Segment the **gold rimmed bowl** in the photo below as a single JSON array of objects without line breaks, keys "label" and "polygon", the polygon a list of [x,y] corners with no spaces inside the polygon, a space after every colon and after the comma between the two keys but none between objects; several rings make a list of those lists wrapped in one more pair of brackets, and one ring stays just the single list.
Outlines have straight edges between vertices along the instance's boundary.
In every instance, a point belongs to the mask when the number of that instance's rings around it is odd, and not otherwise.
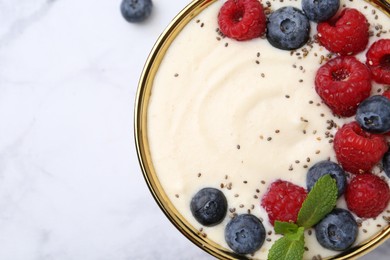
[{"label": "gold rimmed bowl", "polygon": [[[182,234],[199,247],[218,259],[241,259],[244,257],[235,254],[204,236],[200,235],[198,230],[189,223],[180,213],[175,207],[164,190],[158,178],[152,161],[150,148],[148,140],[148,107],[155,77],[163,58],[171,44],[184,27],[202,11],[217,0],[194,0],[179,13],[172,21],[156,42],[146,62],[139,82],[135,106],[135,140],[138,157],[142,172],[149,188],[156,202],[168,218]],[[390,237],[390,225],[389,225],[367,241],[360,244],[329,259],[353,259],[368,253],[381,244]],[[369,3],[381,9],[388,15],[390,14],[390,0],[373,0]]]}]

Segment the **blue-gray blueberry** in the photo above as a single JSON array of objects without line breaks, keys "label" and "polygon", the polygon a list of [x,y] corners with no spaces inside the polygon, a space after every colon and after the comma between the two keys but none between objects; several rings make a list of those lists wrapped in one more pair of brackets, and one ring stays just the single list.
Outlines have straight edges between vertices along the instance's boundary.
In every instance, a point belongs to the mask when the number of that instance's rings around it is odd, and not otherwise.
[{"label": "blue-gray blueberry", "polygon": [[358,226],[356,221],[352,214],[347,210],[339,208],[336,208],[331,212],[315,226],[315,230],[317,241],[325,248],[338,251],[342,251],[348,249],[355,241],[358,234]]},{"label": "blue-gray blueberry", "polygon": [[302,9],[305,13],[309,20],[316,22],[322,22],[328,20],[336,14],[339,8],[340,4],[340,0],[302,0]]},{"label": "blue-gray blueberry", "polygon": [[290,6],[286,6],[276,10],[269,16],[267,26],[267,39],[271,45],[277,48],[284,50],[292,50],[297,49],[301,47],[309,40],[310,28],[310,24],[309,20],[306,16],[300,9]]},{"label": "blue-gray blueberry", "polygon": [[265,238],[266,234],[265,229],[262,223],[258,218],[253,215],[249,214],[242,214],[235,217],[226,225],[225,230],[225,239],[228,245],[235,253],[243,255],[247,254],[251,254],[255,252],[263,245]]},{"label": "blue-gray blueberry", "polygon": [[120,8],[122,15],[128,22],[133,23],[138,23],[142,22],[148,18],[151,14],[153,8],[153,4],[151,0],[122,0],[122,2]]},{"label": "blue-gray blueberry", "polygon": [[390,99],[384,96],[379,95],[375,95],[366,99],[360,103],[357,109],[356,116],[356,121],[360,124],[361,128],[368,132],[373,133],[380,134],[385,133],[390,131]]},{"label": "blue-gray blueberry", "polygon": [[200,223],[205,226],[213,226],[219,224],[225,218],[227,211],[227,200],[224,194],[220,190],[213,188],[203,188],[195,194],[190,203],[190,207],[192,214],[196,220]]},{"label": "blue-gray blueberry", "polygon": [[340,167],[337,163],[326,160],[317,163],[312,166],[309,170],[306,177],[306,182],[308,191],[310,191],[319,178],[327,174],[330,174],[332,178],[336,179],[336,183],[338,191],[338,197],[339,197],[344,193],[346,186],[347,183],[345,171]]},{"label": "blue-gray blueberry", "polygon": [[390,178],[390,150],[386,152],[383,157],[382,162],[384,171],[386,175]]}]

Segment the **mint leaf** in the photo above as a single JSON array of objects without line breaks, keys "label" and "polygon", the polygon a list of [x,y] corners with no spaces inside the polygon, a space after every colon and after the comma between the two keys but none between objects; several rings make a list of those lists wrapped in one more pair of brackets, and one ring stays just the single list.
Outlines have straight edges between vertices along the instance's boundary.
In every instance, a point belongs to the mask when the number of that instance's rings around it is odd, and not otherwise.
[{"label": "mint leaf", "polygon": [[304,227],[299,227],[295,233],[290,233],[279,239],[273,244],[269,252],[268,256],[268,260],[299,260],[303,259],[304,249]]},{"label": "mint leaf", "polygon": [[309,228],[315,225],[331,211],[332,211],[336,204],[337,198],[337,192],[338,192],[335,179],[334,179],[329,175],[331,174],[327,174],[319,178],[303,203],[298,215],[297,223],[300,227]]},{"label": "mint leaf", "polygon": [[290,240],[292,241],[296,241],[300,240],[304,241],[304,229],[303,227],[299,227],[295,233],[286,234],[285,236]]},{"label": "mint leaf", "polygon": [[298,226],[294,223],[278,221],[275,221],[274,225],[274,229],[276,234],[282,234],[284,235],[289,234],[293,234],[297,232],[298,228]]}]

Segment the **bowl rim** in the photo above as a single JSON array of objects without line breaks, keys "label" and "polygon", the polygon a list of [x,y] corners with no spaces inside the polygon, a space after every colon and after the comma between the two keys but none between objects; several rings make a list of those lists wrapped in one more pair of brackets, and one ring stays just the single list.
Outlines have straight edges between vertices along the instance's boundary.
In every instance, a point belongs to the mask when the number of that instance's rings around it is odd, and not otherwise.
[{"label": "bowl rim", "polygon": [[[143,176],[150,191],[154,199],[160,208],[173,225],[188,239],[197,246],[211,255],[219,259],[250,259],[229,251],[206,237],[201,236],[198,230],[186,221],[170,201],[159,182],[152,162],[147,135],[147,111],[154,78],[164,56],[170,45],[183,28],[198,14],[207,7],[218,0],[192,0],[185,8],[180,11],[161,34],[155,43],[144,65],[144,67],[140,76],[135,100],[134,113],[134,134],[136,151],[139,163]],[[358,245],[335,256],[324,259],[339,259],[337,260],[355,259],[373,250],[390,238],[390,223],[387,227],[368,240]],[[363,0],[381,9],[385,13],[390,16],[390,0]]]}]

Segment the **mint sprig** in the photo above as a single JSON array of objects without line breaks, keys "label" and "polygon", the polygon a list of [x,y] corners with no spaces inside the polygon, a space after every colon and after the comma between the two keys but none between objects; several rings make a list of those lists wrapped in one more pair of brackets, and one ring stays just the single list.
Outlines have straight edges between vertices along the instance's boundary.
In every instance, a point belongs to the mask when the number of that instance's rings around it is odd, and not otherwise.
[{"label": "mint sprig", "polygon": [[338,192],[335,179],[328,174],[322,177],[317,181],[312,189],[303,203],[298,215],[297,224],[302,227],[306,228],[310,228],[316,224],[330,212],[335,207],[337,199],[337,192]]},{"label": "mint sprig", "polygon": [[274,229],[276,234],[281,234],[285,235],[288,234],[292,234],[296,233],[298,229],[298,225],[294,223],[290,222],[275,221],[274,224]]},{"label": "mint sprig", "polygon": [[296,232],[297,233],[291,234],[287,234],[281,238],[276,241],[273,245],[268,255],[268,259],[273,260],[273,259],[278,260],[297,260],[303,258],[304,250],[304,227],[299,227]]},{"label": "mint sprig", "polygon": [[283,237],[274,242],[270,250],[268,256],[268,260],[300,260],[303,258],[304,250],[304,230],[310,228],[316,224],[330,212],[331,212],[336,205],[337,197],[337,191],[338,193],[336,181],[328,174],[319,178],[303,203],[298,215],[297,224],[288,222],[275,221],[274,225],[275,233],[284,235]]}]

